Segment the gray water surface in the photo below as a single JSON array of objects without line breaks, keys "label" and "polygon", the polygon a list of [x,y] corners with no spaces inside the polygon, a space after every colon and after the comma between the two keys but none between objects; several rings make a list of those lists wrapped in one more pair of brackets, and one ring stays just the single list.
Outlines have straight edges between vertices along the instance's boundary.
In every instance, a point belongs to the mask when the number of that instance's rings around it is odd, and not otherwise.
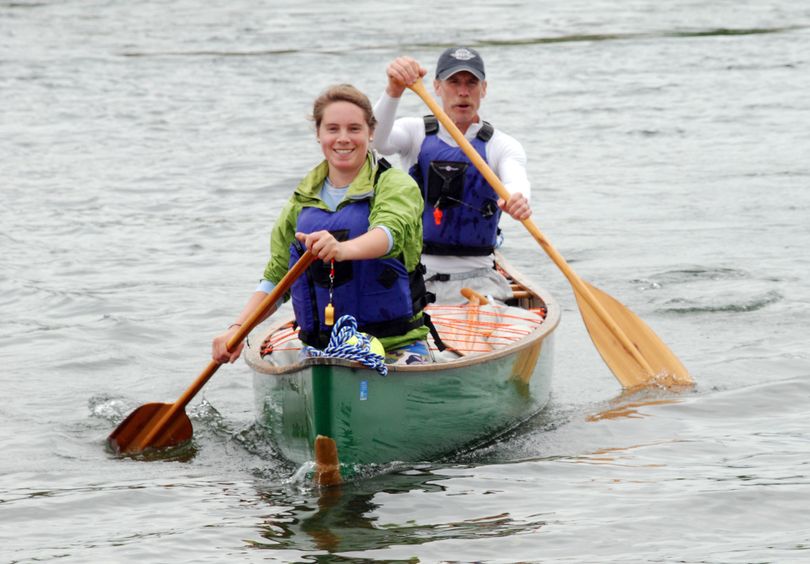
[{"label": "gray water surface", "polygon": [[[475,2],[459,5],[309,2],[84,2],[0,2],[0,528],[0,562],[808,562],[810,327],[810,7],[790,1]],[[544,413],[504,440],[481,450],[419,465],[367,468],[367,478],[333,492],[314,492],[253,427],[251,372],[242,362],[222,368],[187,409],[195,425],[193,447],[160,460],[117,459],[105,450],[103,441],[128,412],[146,402],[176,400],[208,363],[211,338],[232,321],[263,272],[271,224],[298,179],[321,158],[308,116],[313,98],[328,84],[350,81],[376,99],[385,85],[384,67],[397,54],[412,54],[432,72],[438,51],[457,42],[479,47],[487,63],[489,85],[482,116],[522,141],[529,157],[534,221],[581,276],[620,300],[650,325],[689,368],[698,385],[684,394],[655,389],[625,396],[587,337],[569,284],[521,225],[504,218],[506,258],[561,301],[552,402]],[[405,94],[401,114],[425,114],[417,96]]]}]

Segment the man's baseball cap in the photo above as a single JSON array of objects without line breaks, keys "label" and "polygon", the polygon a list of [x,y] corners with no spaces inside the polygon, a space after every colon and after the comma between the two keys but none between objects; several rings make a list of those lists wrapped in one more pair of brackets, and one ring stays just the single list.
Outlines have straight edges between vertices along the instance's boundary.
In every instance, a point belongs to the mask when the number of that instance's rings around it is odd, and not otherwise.
[{"label": "man's baseball cap", "polygon": [[483,60],[478,52],[474,49],[467,47],[460,46],[446,49],[440,56],[437,63],[436,72],[436,78],[440,80],[444,80],[461,71],[467,71],[471,73],[480,80],[485,80],[485,72]]}]

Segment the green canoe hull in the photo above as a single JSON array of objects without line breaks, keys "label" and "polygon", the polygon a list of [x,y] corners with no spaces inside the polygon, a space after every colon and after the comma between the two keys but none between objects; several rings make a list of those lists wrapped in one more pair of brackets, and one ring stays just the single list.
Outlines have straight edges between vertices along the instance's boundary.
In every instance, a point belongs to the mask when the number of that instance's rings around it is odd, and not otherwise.
[{"label": "green canoe hull", "polygon": [[297,463],[314,460],[314,439],[320,434],[335,440],[340,461],[344,464],[424,461],[490,440],[539,412],[550,396],[553,340],[549,337],[515,353],[474,363],[445,363],[442,370],[419,371],[392,371],[385,377],[370,369],[323,363],[314,363],[294,372],[281,375],[254,373],[254,386],[258,419],[286,458]]}]

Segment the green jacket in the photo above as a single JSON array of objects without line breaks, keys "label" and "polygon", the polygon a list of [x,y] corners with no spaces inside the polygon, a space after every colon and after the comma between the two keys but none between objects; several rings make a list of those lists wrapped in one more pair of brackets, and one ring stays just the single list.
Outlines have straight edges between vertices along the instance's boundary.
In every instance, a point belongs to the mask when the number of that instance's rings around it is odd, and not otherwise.
[{"label": "green jacket", "polygon": [[[369,229],[384,225],[390,232],[393,239],[393,245],[390,252],[382,258],[402,257],[408,272],[412,271],[420,263],[422,243],[422,222],[423,201],[417,184],[407,173],[393,166],[382,173],[375,188],[374,179],[378,165],[373,153],[369,153],[366,162],[348,189],[343,201],[338,205],[338,210],[352,200],[371,198]],[[328,163],[323,161],[306,175],[282,210],[272,230],[270,245],[270,256],[263,278],[277,284],[289,269],[290,246],[294,240],[298,216],[303,207],[315,207],[330,211],[319,195],[328,173]],[[387,351],[426,337],[428,329],[422,326],[403,335],[379,339]]]}]

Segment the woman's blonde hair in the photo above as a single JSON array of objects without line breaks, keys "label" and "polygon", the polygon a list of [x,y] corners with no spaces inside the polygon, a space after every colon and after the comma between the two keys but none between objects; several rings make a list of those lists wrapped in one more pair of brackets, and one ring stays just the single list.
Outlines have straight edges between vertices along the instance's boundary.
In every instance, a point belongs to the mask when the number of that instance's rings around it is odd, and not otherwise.
[{"label": "woman's blonde hair", "polygon": [[328,105],[334,102],[343,101],[351,103],[359,107],[363,112],[367,124],[372,132],[377,123],[373,113],[373,108],[367,96],[355,87],[349,84],[338,84],[328,88],[314,101],[312,118],[318,130],[322,121],[325,109]]}]

